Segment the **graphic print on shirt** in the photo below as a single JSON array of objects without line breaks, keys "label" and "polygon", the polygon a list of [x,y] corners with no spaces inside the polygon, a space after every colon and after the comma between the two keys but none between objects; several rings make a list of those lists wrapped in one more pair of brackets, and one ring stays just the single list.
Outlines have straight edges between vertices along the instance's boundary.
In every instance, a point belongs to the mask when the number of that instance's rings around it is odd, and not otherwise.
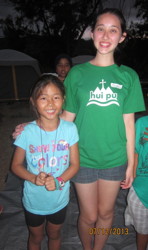
[{"label": "graphic print on shirt", "polygon": [[[98,83],[102,85],[102,86],[101,90],[98,86],[94,91],[90,91],[90,95],[89,102],[88,101],[87,106],[94,104],[100,106],[108,106],[114,104],[118,106],[120,106],[119,102],[118,101],[118,94],[113,92],[110,87],[108,87],[105,89],[104,85],[106,82],[103,78],[101,82]],[[111,83],[111,87],[115,88],[122,89],[122,85],[121,85],[117,83]]]},{"label": "graphic print on shirt", "polygon": [[148,142],[148,129],[147,126],[142,134],[141,134],[139,142],[142,146],[143,145],[147,142]]},{"label": "graphic print on shirt", "polygon": [[64,140],[59,140],[57,144],[56,145],[55,141],[52,141],[52,144],[42,145],[35,146],[33,145],[29,145],[29,150],[31,159],[31,163],[33,167],[34,168],[39,172],[43,171],[44,172],[48,171],[48,173],[52,174],[52,175],[58,171],[61,166],[66,165],[67,165],[68,158],[69,144]]},{"label": "graphic print on shirt", "polygon": [[144,159],[143,159],[141,168],[139,168],[140,174],[148,175],[148,127],[145,127],[144,131],[141,135],[139,142],[145,149],[144,150],[145,152]]}]

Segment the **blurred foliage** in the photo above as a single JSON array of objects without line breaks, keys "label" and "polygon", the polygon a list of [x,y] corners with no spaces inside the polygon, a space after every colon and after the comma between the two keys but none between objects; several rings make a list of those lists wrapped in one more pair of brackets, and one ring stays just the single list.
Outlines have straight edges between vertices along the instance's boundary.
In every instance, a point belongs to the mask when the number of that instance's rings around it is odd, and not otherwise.
[{"label": "blurred foliage", "polygon": [[139,8],[138,15],[139,16],[140,15],[141,16],[145,19],[146,19],[147,22],[148,20],[148,1],[146,0],[136,0],[136,2],[135,6]]},{"label": "blurred foliage", "polygon": [[136,24],[132,23],[130,27],[130,32],[133,37],[142,38],[148,38],[148,0],[136,0],[135,7],[136,7],[138,11],[137,12],[137,19],[138,17],[140,21],[141,19],[141,22],[137,22]]},{"label": "blurred foliage", "polygon": [[20,36],[32,35],[36,34],[37,35],[47,36],[50,39],[52,36],[53,38],[63,40],[66,45],[67,51],[68,49],[70,53],[70,46],[73,41],[81,39],[82,36],[86,28],[91,22],[93,17],[97,10],[101,8],[102,4],[102,0],[75,0],[71,1],[61,0],[27,0],[23,1],[19,0],[10,0],[13,4],[18,14],[16,18],[12,20],[12,17],[9,16],[3,23],[4,31],[5,36],[9,31],[10,33],[10,28],[16,29]]},{"label": "blurred foliage", "polygon": [[[21,51],[39,60],[42,72],[53,71],[54,59],[59,53],[68,53],[71,57],[83,54],[88,54],[95,55],[95,50],[91,40],[83,41],[82,37],[86,29],[92,21],[96,13],[103,7],[102,2],[104,4],[108,0],[70,0],[72,1],[64,0],[23,0],[10,0],[19,14],[15,17],[9,16],[4,20],[0,20],[0,24],[2,25],[5,38],[0,40],[0,47],[14,49]],[[139,73],[142,78],[148,70],[144,69],[148,67],[147,63],[148,61],[147,43],[148,41],[147,37],[148,25],[148,0],[136,0],[135,5],[138,11],[137,16],[141,16],[144,21],[143,23],[131,23],[129,35],[129,38],[123,48],[120,47],[116,54],[116,61],[133,67]],[[118,8],[123,9],[124,1],[119,0],[118,3]]]},{"label": "blurred foliage", "polygon": [[[18,16],[14,18],[8,16],[5,20],[1,20],[1,25],[2,25],[4,34],[7,39],[7,43],[10,48],[18,49],[35,57],[41,61],[39,62],[43,65],[54,59],[56,55],[60,53],[65,52],[72,56],[77,55],[77,44],[79,47],[79,42],[86,28],[90,23],[95,13],[99,9],[102,7],[101,0],[74,0],[70,1],[64,0],[23,0],[25,1],[17,0],[10,0],[13,4],[16,10],[17,10]],[[32,45],[28,43],[34,43]]]}]

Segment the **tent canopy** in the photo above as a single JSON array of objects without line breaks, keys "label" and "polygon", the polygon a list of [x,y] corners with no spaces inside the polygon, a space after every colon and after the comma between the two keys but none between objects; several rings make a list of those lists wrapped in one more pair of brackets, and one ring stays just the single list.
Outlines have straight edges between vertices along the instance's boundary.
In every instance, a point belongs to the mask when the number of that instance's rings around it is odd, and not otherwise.
[{"label": "tent canopy", "polygon": [[95,57],[91,55],[82,55],[78,56],[72,58],[73,65],[84,63],[89,61],[93,59],[91,58]]},{"label": "tent canopy", "polygon": [[0,100],[21,100],[28,99],[30,95],[30,90],[37,79],[39,77],[40,73],[39,65],[37,60],[21,52],[13,50],[7,49],[3,49],[5,50],[0,50]]}]

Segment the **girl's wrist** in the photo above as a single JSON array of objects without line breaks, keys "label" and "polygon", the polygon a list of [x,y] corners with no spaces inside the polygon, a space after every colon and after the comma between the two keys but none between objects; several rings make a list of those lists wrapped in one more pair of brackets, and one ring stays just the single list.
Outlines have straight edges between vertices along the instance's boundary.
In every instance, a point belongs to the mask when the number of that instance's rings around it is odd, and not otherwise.
[{"label": "girl's wrist", "polygon": [[130,164],[127,164],[127,168],[129,169],[133,169],[134,167],[134,163]]},{"label": "girl's wrist", "polygon": [[30,179],[30,182],[34,184],[36,184],[36,181],[37,175],[35,175],[33,174]]},{"label": "girl's wrist", "polygon": [[57,177],[55,178],[56,190],[62,190],[62,189],[65,185],[65,181],[60,177]]}]

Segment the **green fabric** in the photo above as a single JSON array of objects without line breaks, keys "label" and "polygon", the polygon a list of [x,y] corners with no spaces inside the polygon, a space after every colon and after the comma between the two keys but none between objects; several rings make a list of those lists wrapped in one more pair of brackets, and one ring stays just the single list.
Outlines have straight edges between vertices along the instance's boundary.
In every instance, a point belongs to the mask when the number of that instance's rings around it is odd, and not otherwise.
[{"label": "green fabric", "polygon": [[80,137],[79,145],[81,166],[104,169],[105,168],[110,168],[121,165],[126,163],[127,159],[126,150],[126,141],[125,128],[123,120],[123,113],[132,113],[138,111],[144,110],[144,105],[142,93],[137,74],[131,69],[125,66],[118,67],[116,64],[106,67],[101,67],[95,66],[89,63],[85,63],[73,67],[70,71],[65,81],[66,95],[66,99],[64,109],[68,111],[76,114],[75,123],[77,126]]},{"label": "green fabric", "polygon": [[136,173],[136,177],[133,183],[133,186],[139,198],[144,205],[144,206],[148,208],[148,116],[144,116],[146,117],[139,118],[136,123],[136,152],[138,155],[138,164]]}]

